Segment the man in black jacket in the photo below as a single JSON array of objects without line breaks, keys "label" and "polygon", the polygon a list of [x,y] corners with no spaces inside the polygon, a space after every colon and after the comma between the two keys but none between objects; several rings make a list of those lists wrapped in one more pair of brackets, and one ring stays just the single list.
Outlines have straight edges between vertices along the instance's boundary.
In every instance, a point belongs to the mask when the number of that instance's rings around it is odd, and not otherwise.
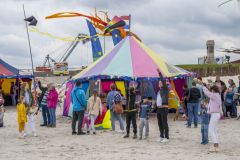
[{"label": "man in black jacket", "polygon": [[127,134],[123,137],[126,138],[128,138],[130,133],[130,125],[132,121],[134,135],[133,138],[134,139],[138,138],[137,137],[137,132],[136,115],[137,111],[135,103],[136,99],[136,93],[133,87],[130,87],[128,92],[127,90],[127,94],[126,109],[126,130]]},{"label": "man in black jacket", "polygon": [[196,82],[193,82],[192,84],[192,88],[189,89],[188,98],[188,103],[187,108],[188,106],[188,126],[186,127],[191,128],[192,121],[194,118],[194,127],[197,128],[198,122],[198,106],[200,102],[199,101],[200,97],[201,99],[201,94],[199,89],[196,86]]},{"label": "man in black jacket", "polygon": [[168,118],[167,120],[168,112],[168,105],[169,95],[169,91],[168,87],[166,83],[166,79],[163,78],[162,74],[159,69],[157,69],[160,78],[159,85],[160,90],[159,91],[157,94],[157,102],[156,100],[157,108],[157,114],[158,124],[160,132],[160,138],[158,141],[158,142],[163,143],[165,143],[169,141],[169,135]]},{"label": "man in black jacket", "polygon": [[41,95],[39,96],[38,103],[38,109],[37,114],[41,107],[42,109],[42,114],[43,120],[43,124],[39,125],[43,127],[44,126],[48,126],[48,125],[50,122],[50,116],[49,111],[47,107],[47,100],[48,90],[49,84],[47,87],[43,87],[40,80],[39,82],[38,80],[38,86],[41,91]]}]

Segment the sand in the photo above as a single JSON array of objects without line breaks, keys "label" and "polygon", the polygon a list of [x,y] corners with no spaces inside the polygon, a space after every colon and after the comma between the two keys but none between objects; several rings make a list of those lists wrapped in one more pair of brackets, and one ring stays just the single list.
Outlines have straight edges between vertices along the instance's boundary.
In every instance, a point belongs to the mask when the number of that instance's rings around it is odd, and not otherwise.
[{"label": "sand", "polygon": [[36,124],[39,137],[34,137],[30,135],[24,139],[19,139],[18,137],[16,116],[17,116],[15,107],[6,107],[5,119],[5,127],[0,129],[0,160],[24,160],[28,159],[41,160],[98,160],[102,159],[109,160],[159,160],[161,159],[166,160],[170,159],[179,160],[216,160],[238,160],[240,156],[240,133],[239,126],[240,120],[232,119],[222,120],[219,125],[219,134],[221,151],[218,153],[209,153],[208,151],[209,145],[205,146],[200,144],[200,125],[198,129],[193,128],[189,129],[185,127],[185,121],[173,121],[172,118],[173,115],[169,115],[170,136],[171,140],[168,144],[162,144],[155,142],[158,138],[159,134],[156,117],[151,115],[150,126],[150,136],[149,140],[143,140],[123,139],[123,134],[118,133],[114,134],[109,131],[98,131],[96,135],[72,136],[71,133],[71,119],[58,115],[57,122],[57,128],[43,128],[39,126],[41,122],[41,115],[36,116]]}]

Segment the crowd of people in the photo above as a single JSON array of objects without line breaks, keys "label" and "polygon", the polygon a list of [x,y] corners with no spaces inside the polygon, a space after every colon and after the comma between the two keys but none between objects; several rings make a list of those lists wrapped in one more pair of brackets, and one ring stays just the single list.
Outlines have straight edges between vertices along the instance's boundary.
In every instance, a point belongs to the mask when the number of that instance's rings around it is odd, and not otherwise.
[{"label": "crowd of people", "polygon": [[[194,79],[190,88],[188,88],[188,85],[184,85],[183,106],[185,116],[187,120],[187,128],[191,128],[193,123],[196,129],[200,123],[201,125],[201,144],[205,145],[209,143],[209,133],[211,138],[212,146],[210,149],[211,152],[219,152],[219,143],[217,131],[217,125],[220,119],[229,117],[233,118],[237,118],[237,105],[239,102],[238,94],[240,91],[240,85],[238,88],[232,79],[229,80],[227,85],[217,77],[215,82],[213,82],[209,79],[207,83],[203,83],[202,78],[199,77]],[[158,85],[159,89],[156,96],[156,102],[152,101],[153,97],[141,97],[141,100],[137,102],[137,90],[132,86],[128,86],[126,89],[126,97],[125,101],[115,84],[111,84],[110,88],[111,90],[106,96],[106,106],[110,111],[112,132],[116,132],[115,121],[117,118],[121,132],[126,134],[122,138],[130,138],[131,123],[133,130],[133,139],[148,139],[149,135],[149,123],[150,113],[154,110],[157,114],[157,122],[159,129],[159,139],[156,141],[160,143],[168,143],[170,139],[169,133],[168,118],[169,105],[168,107],[169,97],[169,88],[167,83],[167,79],[164,79],[159,69],[158,71],[160,80]],[[56,128],[56,110],[58,102],[58,94],[53,83],[49,83],[45,88],[39,80],[37,83],[41,92],[37,93],[36,90],[31,90],[27,82],[21,82],[21,89],[19,101],[17,105],[19,134],[21,138],[26,137],[25,125],[29,124],[32,134],[36,137],[37,135],[34,118],[41,110],[42,114],[43,123],[39,125],[42,127]],[[102,115],[102,98],[99,97],[99,88],[93,88],[93,95],[87,100],[84,90],[81,87],[81,82],[77,80],[75,86],[71,92],[71,102],[73,107],[72,122],[72,135],[77,135],[96,134],[94,123],[97,117]],[[0,92],[0,127],[3,127],[4,106],[3,108],[4,98]],[[84,119],[85,115],[90,123],[87,128],[87,132],[84,132],[83,127]],[[123,115],[123,111],[126,116],[126,129],[124,128]],[[137,117],[139,117],[139,127],[137,124]],[[13,90],[12,94],[15,95]],[[144,131],[145,133],[143,138]]]}]

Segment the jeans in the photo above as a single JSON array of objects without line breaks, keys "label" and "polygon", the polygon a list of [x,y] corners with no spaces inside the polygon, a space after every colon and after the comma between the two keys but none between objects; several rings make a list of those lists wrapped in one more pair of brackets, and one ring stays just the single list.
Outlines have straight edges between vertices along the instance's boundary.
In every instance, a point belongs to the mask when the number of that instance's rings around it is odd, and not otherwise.
[{"label": "jeans", "polygon": [[88,132],[89,131],[93,130],[91,131],[95,132],[95,128],[94,124],[95,122],[96,116],[91,114],[90,116],[90,120],[91,122],[88,128]]},{"label": "jeans", "polygon": [[43,122],[43,124],[47,125],[50,124],[50,115],[49,110],[46,105],[41,105],[42,109],[42,115],[44,124]]},{"label": "jeans", "polygon": [[217,144],[218,142],[217,128],[218,120],[219,122],[221,115],[220,117],[220,113],[211,113],[211,116],[209,126],[209,133],[211,136],[212,142],[213,144]]},{"label": "jeans", "polygon": [[188,116],[189,114],[188,123],[189,128],[190,127],[192,123],[192,120],[194,120],[194,125],[197,126],[198,124],[198,105],[200,104],[196,103],[188,103]]},{"label": "jeans", "polygon": [[202,103],[201,105],[202,99],[200,97],[198,104],[198,123],[201,124],[201,122],[202,118],[200,114],[202,109]]},{"label": "jeans", "polygon": [[201,116],[202,120],[201,128],[202,140],[202,144],[207,144],[208,142],[208,129],[209,125],[210,115],[209,115],[205,112],[206,113],[202,113],[202,118]]},{"label": "jeans", "polygon": [[82,125],[84,117],[84,111],[73,111],[72,127],[72,132],[76,132],[76,123],[78,120],[78,133],[81,133],[82,131]]},{"label": "jeans", "polygon": [[140,118],[139,131],[139,137],[142,138],[143,133],[143,129],[145,126],[145,137],[148,137],[149,135],[149,123],[148,119],[144,118]]},{"label": "jeans", "polygon": [[15,94],[11,94],[12,105],[15,106],[16,104],[16,95]]},{"label": "jeans", "polygon": [[169,130],[167,118],[168,112],[168,108],[158,108],[157,111],[158,127],[159,125],[160,136],[161,138],[165,138],[169,139]]},{"label": "jeans", "polygon": [[134,134],[137,134],[137,130],[136,117],[136,112],[135,111],[131,112],[127,112],[126,115],[126,131],[128,135],[130,132],[130,125],[132,121],[133,129]]},{"label": "jeans", "polygon": [[50,123],[48,124],[52,125],[56,125],[56,109],[54,108],[49,108],[50,119]]},{"label": "jeans", "polygon": [[121,114],[116,113],[112,110],[110,111],[111,115],[111,118],[112,130],[115,131],[115,116],[118,120],[120,125],[120,128],[123,132],[124,130],[124,126]]},{"label": "jeans", "polygon": [[0,127],[3,127],[3,123],[4,125],[3,120],[4,116],[4,112],[0,112]]},{"label": "jeans", "polygon": [[233,116],[237,116],[237,100],[234,100],[234,102],[231,109],[232,115]]}]

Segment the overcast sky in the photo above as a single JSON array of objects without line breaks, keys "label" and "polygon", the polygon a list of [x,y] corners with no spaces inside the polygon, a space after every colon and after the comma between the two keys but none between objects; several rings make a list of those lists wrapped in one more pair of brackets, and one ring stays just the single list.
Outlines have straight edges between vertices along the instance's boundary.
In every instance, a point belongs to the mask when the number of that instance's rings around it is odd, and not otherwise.
[{"label": "overcast sky", "polygon": [[[131,30],[139,36],[146,45],[173,64],[188,64],[197,63],[197,58],[206,55],[206,41],[210,39],[215,40],[216,45],[216,49],[224,47],[240,47],[240,10],[237,4],[237,0],[217,9],[218,4],[223,0],[0,0],[0,57],[6,61],[19,68],[30,68],[30,64],[29,51],[23,15],[22,5],[24,2],[27,16],[34,15],[39,21],[37,28],[41,31],[62,37],[73,37],[80,33],[85,33],[89,34],[87,28],[84,18],[67,18],[46,20],[45,16],[64,11],[73,11],[88,14],[93,14],[95,6],[98,11],[108,11],[110,17],[132,14],[132,20]],[[54,59],[59,59],[69,45],[69,43],[33,32],[30,32],[34,62],[34,66],[42,65],[45,55],[50,54]],[[84,45],[79,44],[68,60],[70,67],[77,67],[91,63],[91,44]],[[111,39],[107,37],[106,44],[106,50],[112,49],[113,45]],[[239,59],[240,55],[230,55],[234,59]],[[224,56],[224,54],[216,51],[216,56]]]}]

